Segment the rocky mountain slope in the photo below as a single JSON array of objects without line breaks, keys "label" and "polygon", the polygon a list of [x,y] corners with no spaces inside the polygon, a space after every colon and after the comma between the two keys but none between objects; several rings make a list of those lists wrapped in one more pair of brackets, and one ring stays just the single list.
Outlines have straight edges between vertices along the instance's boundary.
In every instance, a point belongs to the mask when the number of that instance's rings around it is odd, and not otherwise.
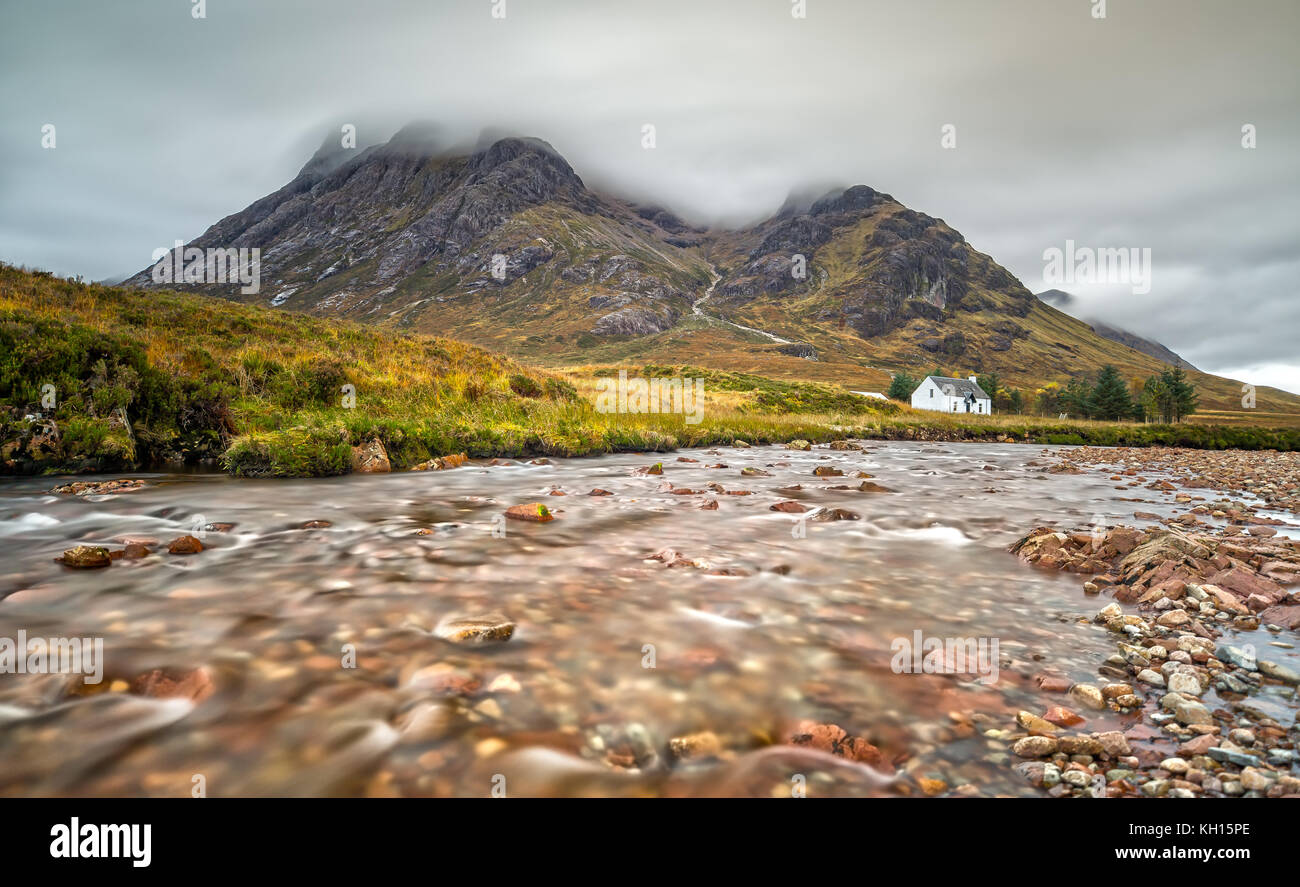
[{"label": "rocky mountain slope", "polygon": [[[1117,331],[1112,336],[1046,303],[948,225],[863,184],[815,199],[793,198],[772,218],[739,231],[700,231],[659,208],[638,206],[591,190],[551,145],[537,139],[505,138],[462,152],[442,147],[420,127],[407,127],[386,144],[359,151],[323,147],[290,184],[209,228],[192,246],[261,248],[262,290],[243,296],[236,284],[178,284],[180,288],[321,315],[336,315],[468,340],[530,361],[554,365],[644,362],[699,365],[777,377],[842,383],[857,390],[883,390],[892,372],[965,374],[995,371],[1010,385],[1029,389],[1114,365],[1135,384],[1178,358]],[[1240,409],[1241,383],[1194,372],[1205,408]],[[1261,387],[1260,411],[1300,412],[1300,397]],[[147,269],[126,285],[154,286]]]},{"label": "rocky mountain slope", "polygon": [[[667,212],[639,208],[591,192],[563,158],[543,140],[504,138],[463,157],[445,154],[418,127],[408,127],[384,145],[359,151],[324,146],[287,186],[214,225],[188,247],[260,247],[262,286],[257,295],[242,295],[237,286],[223,283],[181,284],[185,289],[302,311],[425,328],[424,316],[453,316],[466,333],[488,333],[525,324],[558,336],[644,335],[668,329],[689,310],[695,289],[708,281],[707,264],[683,247],[693,232]],[[154,286],[149,268],[127,280],[125,285]]]}]

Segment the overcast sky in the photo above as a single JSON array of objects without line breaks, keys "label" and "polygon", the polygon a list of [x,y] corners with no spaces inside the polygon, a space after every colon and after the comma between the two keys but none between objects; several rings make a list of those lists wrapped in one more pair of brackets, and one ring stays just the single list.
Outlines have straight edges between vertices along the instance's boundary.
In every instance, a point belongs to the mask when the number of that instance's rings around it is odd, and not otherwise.
[{"label": "overcast sky", "polygon": [[[466,139],[488,126],[550,140],[591,186],[636,198],[650,197],[698,224],[735,224],[767,215],[794,189],[864,182],[950,224],[1037,292],[1055,284],[1082,297],[1076,311],[1160,340],[1203,369],[1300,392],[1300,51],[1300,1],[1277,0],[1107,0],[1104,18],[1094,18],[1094,0],[806,0],[806,18],[795,18],[793,0],[366,0],[206,0],[206,19],[193,18],[194,0],[0,0],[0,259],[96,280],[145,268],[154,249],[190,237],[290,180],[326,135],[352,122],[362,144],[382,141],[409,119],[435,120]],[[1071,240],[1081,247],[1151,249],[1151,288],[1045,282],[1044,251]],[[656,126],[656,148],[642,148],[643,125]],[[41,147],[45,124],[55,124],[55,148]],[[943,126],[955,126],[956,148],[942,147]],[[1242,127],[1255,126],[1256,148],[1244,149]]]}]

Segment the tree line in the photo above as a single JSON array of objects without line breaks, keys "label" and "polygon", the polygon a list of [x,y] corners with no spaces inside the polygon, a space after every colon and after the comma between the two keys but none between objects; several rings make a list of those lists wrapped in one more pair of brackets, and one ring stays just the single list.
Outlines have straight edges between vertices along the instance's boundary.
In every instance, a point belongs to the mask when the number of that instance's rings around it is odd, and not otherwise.
[{"label": "tree line", "polygon": [[[1005,387],[996,372],[977,375],[978,384],[991,398],[995,412],[1055,417],[1063,413],[1073,418],[1119,421],[1156,422],[1166,424],[1178,423],[1196,411],[1199,399],[1195,388],[1182,368],[1172,367],[1147,378],[1142,385],[1131,389],[1114,366],[1105,365],[1094,380],[1074,376],[1065,386],[1052,382],[1032,391]],[[892,377],[886,396],[906,403],[922,381],[900,371]],[[937,368],[931,375],[944,376],[948,375]]]}]

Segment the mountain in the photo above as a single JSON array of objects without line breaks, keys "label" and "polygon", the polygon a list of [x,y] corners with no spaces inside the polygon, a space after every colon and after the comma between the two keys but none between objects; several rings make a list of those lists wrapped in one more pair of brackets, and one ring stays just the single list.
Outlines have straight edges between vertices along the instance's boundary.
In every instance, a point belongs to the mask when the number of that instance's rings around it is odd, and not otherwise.
[{"label": "mountain", "polygon": [[[215,224],[188,246],[261,249],[261,291],[244,295],[235,283],[160,284],[317,315],[334,315],[464,340],[549,366],[627,363],[688,364],[770,377],[839,383],[856,390],[884,390],[893,372],[956,374],[997,371],[1007,385],[1029,389],[1114,366],[1133,385],[1162,369],[1169,358],[1125,334],[1108,335],[1034,295],[991,257],[976,250],[952,227],[864,184],[822,194],[794,193],[773,217],[740,230],[703,230],[664,210],[592,191],[552,146],[538,139],[507,137],[457,149],[427,127],[411,126],[374,148],[343,149],[328,141],[285,187]],[[1241,383],[1194,372],[1205,409],[1240,410]],[[1260,410],[1300,411],[1300,397],[1261,388]],[[129,286],[156,287],[147,268],[127,281]]]},{"label": "mountain", "polygon": [[[323,147],[285,187],[215,224],[188,246],[261,248],[261,292],[243,296],[234,285],[218,283],[185,284],[183,288],[301,311],[421,327],[421,319],[439,314],[454,318],[467,332],[492,333],[518,325],[533,327],[561,340],[579,335],[643,335],[668,329],[690,309],[694,291],[708,282],[707,264],[682,246],[693,243],[693,230],[664,210],[641,208],[591,192],[569,165],[550,145],[538,139],[504,138],[462,157],[444,153],[423,128],[408,126],[386,144],[360,151]],[[149,268],[124,282],[128,285],[154,286]]]},{"label": "mountain", "polygon": [[[1148,355],[1164,363],[1187,370],[1196,370],[1196,367],[1162,344],[1119,328],[1114,327],[1094,319],[1080,318],[1091,325],[1094,331],[1101,336]],[[1079,316],[1072,308],[1078,300],[1071,294],[1056,288],[1037,294],[1037,298],[1072,316]]]}]

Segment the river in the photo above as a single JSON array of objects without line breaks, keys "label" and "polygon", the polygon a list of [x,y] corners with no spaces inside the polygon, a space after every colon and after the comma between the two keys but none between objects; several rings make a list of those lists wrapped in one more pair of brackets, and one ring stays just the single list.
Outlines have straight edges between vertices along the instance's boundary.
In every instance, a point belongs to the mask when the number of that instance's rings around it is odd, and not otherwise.
[{"label": "river", "polygon": [[[68,675],[0,674],[0,793],[12,795],[289,795],[788,795],[794,783],[810,796],[889,793],[887,775],[777,744],[803,721],[835,725],[878,746],[891,767],[985,794],[1039,794],[1012,771],[1008,750],[981,735],[983,718],[1007,726],[1018,709],[1042,704],[1031,677],[1047,665],[1075,680],[1094,680],[1115,639],[1088,619],[1105,602],[1083,594],[1079,577],[1026,566],[1006,548],[1035,525],[1086,529],[1096,518],[1131,523],[1134,508],[1170,515],[1169,503],[1144,490],[1120,492],[1101,475],[1046,474],[1048,448],[1023,445],[858,442],[863,450],[731,448],[489,465],[481,460],[453,470],[295,480],[247,480],[212,474],[132,474],[150,483],[139,491],[84,497],[51,494],[49,478],[0,481],[0,637],[103,637],[106,692],[70,696]],[[897,672],[892,651],[919,631],[923,637],[997,639],[997,679]],[[154,555],[76,572],[53,560],[77,543],[117,547],[130,538],[154,540]],[[123,691],[134,677],[158,668],[179,679],[198,667],[209,684],[199,702]],[[509,640],[466,645],[439,637],[438,626],[455,617],[498,619],[516,626]],[[506,506],[543,501],[556,517],[546,524],[501,520]],[[675,758],[670,740],[703,734],[708,755]],[[168,555],[167,540],[195,531],[205,549],[196,555]],[[860,519],[816,521],[817,508],[848,510]],[[1098,713],[1087,729],[1122,727],[1119,714]],[[789,499],[815,509],[801,515],[770,510]],[[892,492],[860,492],[858,471]],[[840,469],[844,477],[813,476],[818,466]],[[662,475],[634,473],[662,460]]]}]

